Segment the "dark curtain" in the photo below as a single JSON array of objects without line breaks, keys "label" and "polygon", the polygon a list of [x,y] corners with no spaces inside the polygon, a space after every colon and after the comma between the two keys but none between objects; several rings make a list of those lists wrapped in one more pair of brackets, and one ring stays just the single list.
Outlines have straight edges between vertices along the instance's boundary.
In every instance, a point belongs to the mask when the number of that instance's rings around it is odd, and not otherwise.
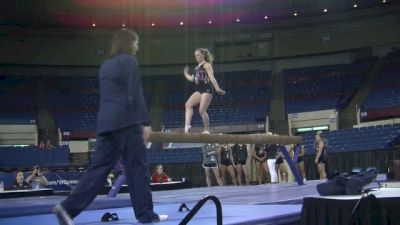
[{"label": "dark curtain", "polygon": [[354,208],[359,200],[339,200],[318,198],[314,198],[304,198],[304,201],[301,216],[301,224],[304,225],[360,225],[400,225],[400,197],[394,198],[366,198],[359,202],[359,208],[354,215],[352,222],[348,223],[351,217]]}]

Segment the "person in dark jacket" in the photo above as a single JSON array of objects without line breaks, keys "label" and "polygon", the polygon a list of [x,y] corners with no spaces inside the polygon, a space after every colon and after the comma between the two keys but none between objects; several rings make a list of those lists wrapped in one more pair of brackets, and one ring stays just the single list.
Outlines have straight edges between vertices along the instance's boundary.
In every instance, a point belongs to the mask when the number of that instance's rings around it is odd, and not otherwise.
[{"label": "person in dark jacket", "polygon": [[113,35],[109,58],[102,63],[99,73],[99,89],[100,97],[96,133],[96,150],[93,162],[87,172],[80,179],[78,184],[69,197],[54,207],[53,211],[58,218],[60,224],[65,225],[73,224],[72,219],[79,215],[93,200],[104,183],[108,175],[121,156],[124,164],[124,169],[128,183],[131,200],[135,216],[139,223],[151,223],[166,219],[167,215],[158,215],[153,210],[153,204],[150,186],[150,175],[146,158],[145,142],[151,133],[150,123],[144,98],[136,53],[138,51],[139,37],[134,31],[127,29],[120,29]]}]

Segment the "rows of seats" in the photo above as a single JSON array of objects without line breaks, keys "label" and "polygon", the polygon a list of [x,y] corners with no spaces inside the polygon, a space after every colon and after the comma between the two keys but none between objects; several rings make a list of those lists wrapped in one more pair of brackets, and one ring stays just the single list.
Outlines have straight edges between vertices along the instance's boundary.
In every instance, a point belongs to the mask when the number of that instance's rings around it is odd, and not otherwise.
[{"label": "rows of seats", "polygon": [[393,48],[391,52],[387,54],[386,59],[400,59],[400,49],[398,48]]},{"label": "rows of seats", "polygon": [[202,149],[200,148],[181,148],[177,149],[167,149],[161,150],[153,149],[148,152],[148,160],[150,164],[160,164],[181,163],[193,163],[202,162],[203,160]]},{"label": "rows of seats", "polygon": [[389,108],[396,107],[400,107],[400,81],[398,77],[400,74],[400,64],[392,62],[384,65],[379,74],[376,81],[375,80],[363,104],[363,110],[368,111],[368,110]]},{"label": "rows of seats", "polygon": [[289,113],[295,113],[330,109],[341,108],[345,107],[349,102],[363,82],[375,63],[377,58],[376,57],[356,61],[348,65],[341,64],[304,68],[287,69],[283,71],[285,91],[285,95],[286,111]]},{"label": "rows of seats", "polygon": [[[400,143],[400,124],[396,124],[392,125],[383,125],[355,128],[345,129],[334,131],[328,132],[330,131],[323,132],[323,137],[327,140],[328,152],[332,153],[343,152],[359,151],[372,150],[383,149],[391,147]],[[315,138],[315,133],[308,133],[302,135],[304,139],[304,143],[306,151],[306,154],[315,154],[314,142]]]},{"label": "rows of seats", "polygon": [[[226,91],[226,95],[222,95],[215,94],[208,110],[210,117],[210,125],[238,124],[253,123],[259,120],[264,120],[269,111],[269,103],[271,96],[271,71],[262,71],[252,70],[250,71],[245,71],[218,73],[216,77],[220,86]],[[186,81],[180,76],[169,76],[165,81],[164,110],[163,118],[165,127],[169,128],[174,127],[183,127],[184,123],[185,103],[192,93],[194,92],[192,84]],[[202,120],[198,112],[198,108],[195,108],[191,126],[202,126]]]},{"label": "rows of seats", "polygon": [[0,123],[22,124],[31,123],[36,123],[36,97],[37,87],[35,82],[33,78],[29,78],[25,76],[0,76]]},{"label": "rows of seats", "polygon": [[48,77],[46,80],[46,85],[48,93],[49,106],[57,125],[64,131],[84,131],[93,130],[95,125],[95,117],[98,105],[98,82],[97,78],[91,77]]},{"label": "rows of seats", "polygon": [[[46,85],[49,95],[49,105],[57,125],[64,131],[92,131],[95,129],[99,100],[98,77],[78,77],[52,77],[46,78]],[[144,93],[147,103],[149,104],[151,100],[151,90],[150,79],[143,79],[144,87]]]},{"label": "rows of seats", "polygon": [[29,168],[36,165],[43,167],[53,167],[69,165],[69,148],[66,146],[59,147],[55,147],[51,150],[47,150],[41,149],[35,146],[30,146],[26,147],[0,147],[0,164],[3,169],[8,168]]}]

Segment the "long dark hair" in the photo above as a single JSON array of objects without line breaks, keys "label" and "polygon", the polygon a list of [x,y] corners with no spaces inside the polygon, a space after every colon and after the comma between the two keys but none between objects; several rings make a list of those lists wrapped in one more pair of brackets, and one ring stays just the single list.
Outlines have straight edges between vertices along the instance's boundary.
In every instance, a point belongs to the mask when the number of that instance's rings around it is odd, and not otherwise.
[{"label": "long dark hair", "polygon": [[139,39],[139,37],[137,33],[132,30],[123,28],[115,32],[115,33],[112,38],[110,51],[108,57],[109,58],[111,58],[118,54],[123,53],[131,54],[134,55],[134,51],[133,42]]}]

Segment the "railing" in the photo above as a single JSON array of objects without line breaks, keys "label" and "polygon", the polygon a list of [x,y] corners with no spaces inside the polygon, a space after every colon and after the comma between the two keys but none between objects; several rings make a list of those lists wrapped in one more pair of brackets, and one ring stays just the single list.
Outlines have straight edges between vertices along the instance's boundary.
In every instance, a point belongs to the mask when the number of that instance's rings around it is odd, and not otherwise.
[{"label": "railing", "polygon": [[194,207],[183,219],[179,224],[180,225],[186,225],[201,208],[208,200],[212,200],[216,206],[217,220],[217,225],[222,225],[222,209],[221,204],[218,198],[214,196],[206,196],[197,203]]}]

